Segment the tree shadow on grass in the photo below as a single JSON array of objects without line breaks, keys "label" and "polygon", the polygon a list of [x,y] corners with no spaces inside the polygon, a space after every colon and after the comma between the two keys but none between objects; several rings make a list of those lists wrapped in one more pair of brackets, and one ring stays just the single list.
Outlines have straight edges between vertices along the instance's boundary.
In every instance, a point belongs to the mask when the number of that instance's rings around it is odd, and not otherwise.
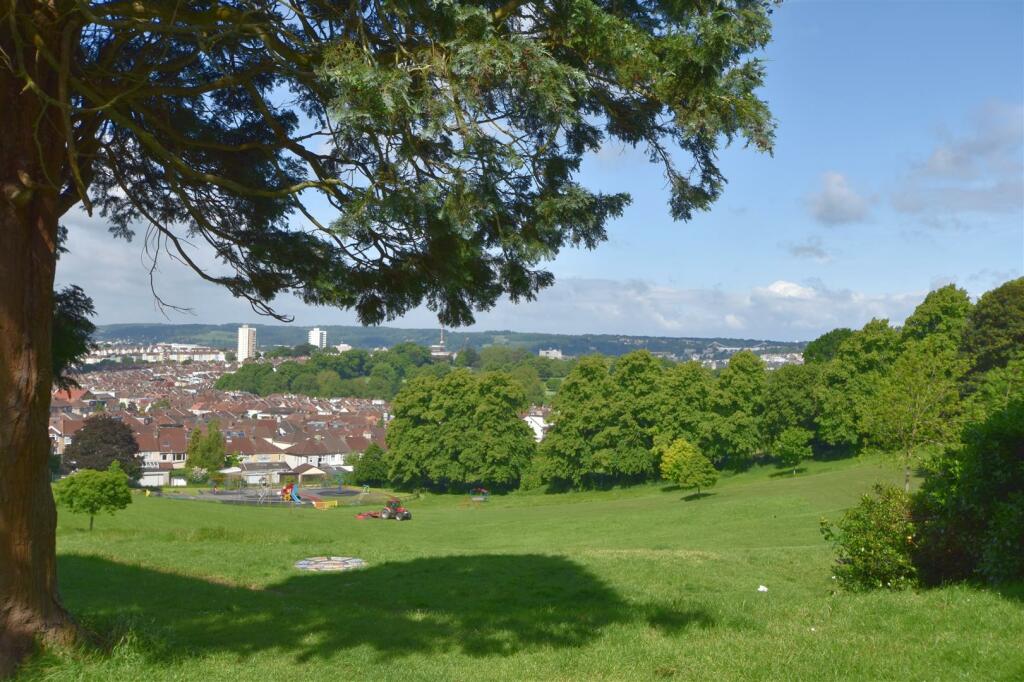
[{"label": "tree shadow on grass", "polygon": [[684,501],[688,502],[698,500],[700,499],[717,495],[718,494],[714,492],[703,491],[701,492],[694,492],[681,498]]},{"label": "tree shadow on grass", "polygon": [[118,563],[92,556],[70,555],[60,557],[61,589],[69,606],[93,628],[109,631],[127,620],[142,639],[151,641],[144,654],[157,663],[199,653],[232,652],[242,658],[268,650],[301,662],[350,648],[369,644],[383,660],[415,653],[458,651],[471,656],[509,655],[535,647],[579,648],[596,638],[608,625],[646,618],[652,625],[677,630],[692,624],[711,623],[705,612],[671,612],[646,609],[634,610],[592,573],[566,558],[538,555],[481,555],[429,558],[383,564],[341,573],[298,574],[262,589],[250,589]]}]

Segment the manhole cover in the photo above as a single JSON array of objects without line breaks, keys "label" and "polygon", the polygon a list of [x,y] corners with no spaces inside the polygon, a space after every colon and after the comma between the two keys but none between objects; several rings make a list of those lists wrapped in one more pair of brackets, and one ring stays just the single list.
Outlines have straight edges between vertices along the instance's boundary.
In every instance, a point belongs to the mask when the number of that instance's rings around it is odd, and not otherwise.
[{"label": "manhole cover", "polygon": [[320,556],[307,558],[296,562],[295,567],[300,570],[323,572],[331,572],[348,570],[365,567],[368,564],[362,559],[354,557],[330,556]]}]

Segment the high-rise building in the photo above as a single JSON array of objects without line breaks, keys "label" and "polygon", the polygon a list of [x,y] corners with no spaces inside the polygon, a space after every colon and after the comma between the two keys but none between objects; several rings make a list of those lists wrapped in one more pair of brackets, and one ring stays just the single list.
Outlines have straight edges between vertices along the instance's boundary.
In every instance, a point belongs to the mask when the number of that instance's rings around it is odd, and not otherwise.
[{"label": "high-rise building", "polygon": [[247,325],[242,325],[238,330],[237,359],[240,362],[256,357],[256,329],[252,328]]},{"label": "high-rise building", "polygon": [[315,327],[308,332],[308,344],[316,348],[321,349],[326,348],[327,342],[327,332],[317,327]]}]

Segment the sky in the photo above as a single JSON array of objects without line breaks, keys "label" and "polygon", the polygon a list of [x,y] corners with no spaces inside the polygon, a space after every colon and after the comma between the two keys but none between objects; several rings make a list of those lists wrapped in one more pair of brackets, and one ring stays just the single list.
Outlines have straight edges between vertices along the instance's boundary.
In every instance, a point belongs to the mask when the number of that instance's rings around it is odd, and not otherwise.
[{"label": "sky", "polygon": [[[763,54],[769,75],[762,93],[778,123],[774,153],[766,156],[736,144],[720,154],[721,167],[729,182],[720,201],[686,224],[670,219],[665,177],[641,152],[611,144],[585,161],[580,181],[592,189],[630,192],[634,203],[609,227],[609,240],[594,251],[565,251],[548,265],[557,283],[529,303],[502,302],[477,316],[475,328],[557,333],[603,333],[666,336],[725,336],[807,341],[837,326],[860,327],[875,316],[900,324],[929,290],[953,282],[975,297],[1005,281],[1024,275],[1024,1],[897,2],[787,1],[775,10],[773,41]],[[246,302],[202,281],[177,261],[159,260],[153,282],[162,299],[192,311],[160,310],[150,289],[150,266],[139,237],[130,243],[109,236],[102,220],[76,210],[66,216],[70,253],[58,263],[57,282],[80,284],[96,303],[98,324],[134,322],[210,323],[265,322]],[[281,297],[275,306],[300,326],[358,323],[350,311],[310,307],[291,297]],[[435,315],[423,307],[387,324],[400,327],[436,327]]]}]

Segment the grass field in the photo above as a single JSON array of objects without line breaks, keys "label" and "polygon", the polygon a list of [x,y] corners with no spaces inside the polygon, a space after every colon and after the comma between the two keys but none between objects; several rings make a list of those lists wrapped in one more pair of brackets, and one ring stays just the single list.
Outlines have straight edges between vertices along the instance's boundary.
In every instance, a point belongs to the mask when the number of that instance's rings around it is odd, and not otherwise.
[{"label": "grass field", "polygon": [[[812,463],[796,478],[766,468],[727,478],[700,500],[661,486],[567,495],[514,494],[473,507],[463,498],[435,496],[411,502],[413,522],[356,521],[352,507],[326,511],[254,508],[140,497],[114,517],[100,516],[90,534],[87,518],[62,514],[59,529],[60,579],[64,600],[80,620],[111,643],[112,651],[51,652],[37,657],[21,672],[24,679],[151,680],[277,680],[764,679],[980,679],[1024,679],[1024,589],[995,591],[965,586],[897,593],[835,594],[830,572],[831,556],[817,529],[820,516],[835,518],[876,480],[900,480],[900,472],[878,460]],[[370,562],[367,569],[337,574],[304,574],[292,568],[296,559],[323,554],[358,556]]]}]

